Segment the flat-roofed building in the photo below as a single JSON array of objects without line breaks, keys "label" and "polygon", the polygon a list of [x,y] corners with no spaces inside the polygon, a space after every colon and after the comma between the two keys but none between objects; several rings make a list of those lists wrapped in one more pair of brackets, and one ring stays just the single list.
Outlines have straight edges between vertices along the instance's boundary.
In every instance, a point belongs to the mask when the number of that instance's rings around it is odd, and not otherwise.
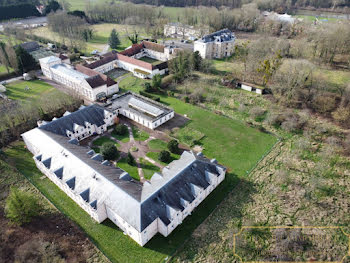
[{"label": "flat-roofed building", "polygon": [[169,23],[165,25],[164,26],[164,34],[166,37],[170,37],[186,39],[193,40],[197,39],[203,36],[204,35],[209,34],[209,28],[206,26],[196,27],[188,25],[186,25],[176,22],[178,23]]},{"label": "flat-roofed building", "polygon": [[48,78],[64,85],[70,88],[88,100],[93,101],[109,96],[119,91],[118,84],[111,79],[107,76],[99,72],[94,71],[79,65],[75,68],[72,66],[62,62],[61,58],[54,56],[51,56],[39,59],[40,64],[43,74]]},{"label": "flat-roofed building", "polygon": [[174,117],[174,111],[170,108],[162,104],[150,99],[140,95],[129,92],[113,97],[111,101],[106,108],[111,111],[117,114],[120,114],[150,129],[154,129],[168,121]]}]

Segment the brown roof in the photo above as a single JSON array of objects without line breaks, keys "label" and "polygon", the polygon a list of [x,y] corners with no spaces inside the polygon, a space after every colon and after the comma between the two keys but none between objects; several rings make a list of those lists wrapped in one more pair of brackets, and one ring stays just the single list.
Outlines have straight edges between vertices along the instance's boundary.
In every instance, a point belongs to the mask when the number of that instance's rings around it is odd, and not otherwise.
[{"label": "brown roof", "polygon": [[90,64],[84,65],[87,67],[91,69],[94,69],[99,67],[114,60],[116,60],[116,53],[113,53],[107,56],[105,56],[101,59],[94,62]]},{"label": "brown roof", "polygon": [[154,67],[153,66],[151,63],[147,63],[147,62],[135,59],[131,57],[126,56],[121,54],[117,54],[117,58],[118,60],[126,62],[140,67],[149,70],[153,70]]},{"label": "brown roof", "polygon": [[69,58],[65,55],[61,53],[60,52],[59,57],[61,60],[65,60]]},{"label": "brown roof", "polygon": [[129,57],[134,55],[138,53],[143,49],[143,45],[141,44],[133,44],[131,48],[126,49],[123,51],[119,53],[126,56],[130,56]]},{"label": "brown roof", "polygon": [[164,51],[164,45],[159,44],[152,42],[147,41],[143,41],[142,43],[143,45],[146,49],[150,49],[155,51],[163,53]]},{"label": "brown roof", "polygon": [[107,84],[107,88],[108,87],[113,85],[117,83],[112,79],[106,75],[102,73],[97,72],[85,66],[79,64],[77,65],[76,66],[76,70],[86,75],[90,76],[91,77],[86,79],[86,80],[92,88],[98,87],[103,85],[106,84]]}]

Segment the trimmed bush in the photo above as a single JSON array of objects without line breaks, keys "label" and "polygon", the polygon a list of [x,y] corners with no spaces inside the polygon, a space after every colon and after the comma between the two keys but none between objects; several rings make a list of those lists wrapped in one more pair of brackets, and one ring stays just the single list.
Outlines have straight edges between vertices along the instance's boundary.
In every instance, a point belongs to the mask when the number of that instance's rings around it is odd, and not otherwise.
[{"label": "trimmed bush", "polygon": [[134,166],[136,164],[135,159],[130,152],[128,152],[127,161],[128,164],[132,166]]},{"label": "trimmed bush", "polygon": [[128,127],[126,125],[122,124],[118,124],[115,128],[115,130],[114,128],[116,134],[119,135],[126,135],[128,132]]},{"label": "trimmed bush", "polygon": [[110,142],[107,142],[103,144],[100,151],[103,156],[104,159],[109,160],[115,160],[119,157],[119,153],[114,143]]},{"label": "trimmed bush", "polygon": [[179,146],[179,144],[177,140],[174,139],[168,142],[170,143],[167,144],[167,148],[168,148],[170,152],[174,153],[178,153],[179,149],[178,144]]},{"label": "trimmed bush", "polygon": [[170,162],[171,158],[170,152],[164,150],[160,152],[159,156],[159,160],[165,163],[166,163]]}]

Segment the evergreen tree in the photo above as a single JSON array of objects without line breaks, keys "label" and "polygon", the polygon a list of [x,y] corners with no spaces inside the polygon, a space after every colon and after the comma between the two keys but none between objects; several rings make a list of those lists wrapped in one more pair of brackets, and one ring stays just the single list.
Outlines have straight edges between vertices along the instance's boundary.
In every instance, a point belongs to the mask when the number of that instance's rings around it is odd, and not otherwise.
[{"label": "evergreen tree", "polygon": [[128,152],[127,161],[128,164],[132,166],[136,165],[135,164],[135,159],[130,152]]},{"label": "evergreen tree", "polygon": [[11,187],[9,196],[7,198],[5,207],[6,217],[10,219],[14,223],[21,225],[21,224],[30,222],[33,217],[37,216],[39,212],[39,208],[37,199],[30,193],[22,191],[15,187]]},{"label": "evergreen tree", "polygon": [[111,33],[108,41],[111,48],[113,49],[117,49],[120,44],[120,42],[118,34],[114,28]]},{"label": "evergreen tree", "polygon": [[164,150],[160,152],[158,159],[163,162],[165,163],[169,163],[171,159],[171,156],[169,151],[166,151]]},{"label": "evergreen tree", "polygon": [[51,0],[46,6],[44,12],[45,14],[49,14],[51,12],[55,12],[59,9],[62,9],[60,5],[57,1],[53,0]]},{"label": "evergreen tree", "polygon": [[104,159],[109,160],[115,160],[119,157],[119,153],[114,143],[110,142],[107,142],[103,144],[101,148],[101,153]]},{"label": "evergreen tree", "polygon": [[168,148],[170,152],[174,153],[178,153],[179,149],[178,145],[179,145],[178,141],[174,139],[170,141],[169,142],[167,146],[167,148]]},{"label": "evergreen tree", "polygon": [[36,63],[35,59],[24,49],[23,49],[20,45],[16,47],[15,51],[17,59],[18,67],[19,71],[23,73],[25,71],[27,71],[33,69]]}]

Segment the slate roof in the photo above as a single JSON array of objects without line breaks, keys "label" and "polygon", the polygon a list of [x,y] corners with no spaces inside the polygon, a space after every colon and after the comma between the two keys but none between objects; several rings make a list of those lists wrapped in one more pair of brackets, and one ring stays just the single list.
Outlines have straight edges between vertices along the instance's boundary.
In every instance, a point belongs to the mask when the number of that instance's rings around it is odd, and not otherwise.
[{"label": "slate roof", "polygon": [[40,47],[38,43],[34,41],[30,42],[25,42],[19,45],[29,53],[37,50],[41,48]]},{"label": "slate roof", "polygon": [[102,73],[95,71],[94,70],[82,65],[76,65],[76,70],[88,76],[89,76],[86,80],[92,88],[98,87],[103,85],[106,84],[107,86],[108,87],[116,84],[116,82],[112,79],[106,75]]},{"label": "slate roof", "polygon": [[126,56],[130,56],[129,57],[141,52],[142,49],[144,48],[142,44],[134,44],[129,48],[128,48],[123,51],[119,53]]},{"label": "slate roof", "polygon": [[56,62],[61,62],[61,61],[58,57],[54,56],[47,56],[49,57],[45,57],[38,60],[43,63],[49,63],[54,62],[58,61]]},{"label": "slate roof", "polygon": [[235,34],[228,29],[223,29],[221,30],[204,36],[199,40],[198,41],[206,43],[215,41],[218,39],[221,41],[219,42],[230,41],[235,39]]},{"label": "slate roof", "polygon": [[77,124],[81,126],[86,127],[84,122],[88,122],[94,124],[99,127],[105,124],[104,119],[104,113],[105,109],[97,105],[93,104],[84,108],[50,122],[39,127],[39,129],[45,130],[63,136],[67,136],[66,130],[73,132],[74,130],[74,124]]}]

